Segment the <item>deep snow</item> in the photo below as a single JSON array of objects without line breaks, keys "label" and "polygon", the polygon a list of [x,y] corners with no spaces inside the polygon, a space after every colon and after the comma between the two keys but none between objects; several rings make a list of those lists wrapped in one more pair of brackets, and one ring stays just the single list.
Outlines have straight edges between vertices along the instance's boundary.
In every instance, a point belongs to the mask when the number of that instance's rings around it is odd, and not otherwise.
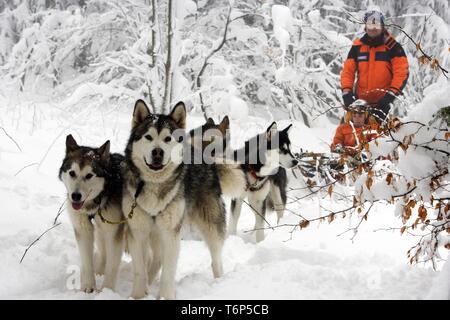
[{"label": "deep snow", "polygon": [[[406,252],[416,239],[407,235],[400,236],[399,232],[373,231],[382,228],[400,226],[400,222],[393,214],[394,206],[380,204],[373,211],[352,243],[350,233],[340,234],[359,221],[356,217],[336,220],[332,223],[313,224],[303,231],[295,231],[290,239],[290,227],[266,231],[267,238],[261,243],[255,244],[254,235],[245,231],[252,228],[255,216],[245,207],[238,228],[238,235],[227,237],[223,254],[225,274],[221,279],[213,279],[210,267],[209,254],[203,242],[183,239],[177,273],[177,298],[182,299],[423,299],[428,297],[443,298],[439,290],[438,274],[428,265],[408,266]],[[18,143],[22,151],[0,130],[0,258],[0,298],[21,299],[126,299],[132,288],[132,266],[129,256],[124,256],[119,275],[117,293],[108,290],[90,295],[72,290],[72,282],[79,263],[78,252],[69,220],[64,211],[58,220],[63,224],[52,230],[30,249],[21,265],[19,261],[26,247],[41,233],[51,225],[65,197],[65,188],[56,176],[64,153],[65,135],[72,133],[80,144],[99,146],[108,139],[112,140],[112,152],[122,152],[128,136],[133,105],[109,109],[103,105],[97,108],[81,106],[64,107],[42,103],[23,103],[15,105],[4,99],[0,99],[0,124]],[[296,149],[302,148],[315,151],[325,151],[335,129],[328,121],[318,119],[313,130],[295,122],[291,138]],[[265,129],[269,122],[249,116],[248,122],[232,123],[233,144],[236,148],[247,138]],[[313,198],[289,205],[289,209],[309,217],[319,216],[319,199]],[[287,211],[281,223],[297,223],[299,218]],[[147,299],[155,299],[159,285],[158,281],[150,287]],[[202,117],[188,117],[188,126],[192,128],[202,123]],[[320,200],[320,206],[331,208],[334,204],[327,198]],[[277,218],[272,214],[267,218],[273,226]],[[279,128],[284,128],[289,121],[279,121]],[[97,284],[101,285],[101,277],[97,275]]]}]

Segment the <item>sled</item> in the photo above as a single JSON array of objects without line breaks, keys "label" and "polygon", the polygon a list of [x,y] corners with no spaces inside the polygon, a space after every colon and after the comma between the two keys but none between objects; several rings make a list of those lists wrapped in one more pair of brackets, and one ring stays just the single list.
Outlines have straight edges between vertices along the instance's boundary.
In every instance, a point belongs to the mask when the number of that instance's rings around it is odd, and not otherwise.
[{"label": "sled", "polygon": [[328,183],[336,181],[340,182],[344,181],[346,174],[355,169],[362,164],[368,163],[368,158],[364,152],[361,152],[353,156],[345,153],[322,153],[310,152],[306,151],[296,155],[299,164],[292,170],[294,177],[299,178],[297,174],[298,173],[306,179],[315,181]]}]

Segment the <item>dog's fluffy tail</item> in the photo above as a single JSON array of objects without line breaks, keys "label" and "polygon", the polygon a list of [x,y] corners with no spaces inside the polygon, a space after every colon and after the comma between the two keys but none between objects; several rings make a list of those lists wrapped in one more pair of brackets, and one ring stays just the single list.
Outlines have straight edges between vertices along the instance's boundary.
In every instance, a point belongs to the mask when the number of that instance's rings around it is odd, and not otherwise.
[{"label": "dog's fluffy tail", "polygon": [[238,164],[232,163],[220,163],[216,165],[218,172],[222,194],[228,197],[235,198],[239,198],[245,192],[247,183],[244,171],[240,168],[242,167]]}]

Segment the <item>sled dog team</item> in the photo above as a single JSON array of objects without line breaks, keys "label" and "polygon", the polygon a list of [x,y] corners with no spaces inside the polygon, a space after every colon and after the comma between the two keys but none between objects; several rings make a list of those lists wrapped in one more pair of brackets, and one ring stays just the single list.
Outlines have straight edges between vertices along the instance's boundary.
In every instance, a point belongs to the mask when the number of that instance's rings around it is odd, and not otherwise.
[{"label": "sled dog team", "polygon": [[[110,141],[97,148],[80,146],[70,134],[66,139],[66,153],[58,175],[67,188],[68,208],[81,258],[81,290],[90,293],[96,289],[95,274],[104,274],[103,288],[114,289],[123,250],[127,249],[132,258],[134,281],[131,297],[138,299],[146,296],[148,287],[161,271],[159,298],[172,299],[176,298],[175,279],[183,223],[189,223],[200,233],[210,252],[213,276],[217,278],[223,275],[222,250],[227,233],[235,234],[242,205],[246,198],[255,215],[256,242],[264,239],[265,212],[267,207],[276,211],[279,220],[282,216],[286,202],[287,177],[285,168],[292,168],[298,164],[291,152],[288,134],[291,125],[279,131],[275,122],[264,132],[247,141],[242,149],[232,151],[228,146],[229,119],[225,117],[218,125],[211,118],[201,127],[186,134],[186,108],[182,102],[177,103],[169,115],[154,114],[141,99],[134,106],[131,131],[124,155],[110,153]],[[226,214],[223,196],[232,198],[231,215],[227,231]],[[208,150],[210,157],[203,156]],[[94,257],[94,242],[97,250]],[[222,150],[214,147],[220,145]]]}]

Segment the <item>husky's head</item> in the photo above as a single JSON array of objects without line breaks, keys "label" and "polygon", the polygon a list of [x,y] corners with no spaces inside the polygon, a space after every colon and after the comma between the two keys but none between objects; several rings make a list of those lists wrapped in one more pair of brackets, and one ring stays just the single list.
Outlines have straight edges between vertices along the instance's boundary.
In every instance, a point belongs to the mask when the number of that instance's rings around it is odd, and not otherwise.
[{"label": "husky's head", "polygon": [[267,142],[267,149],[266,153],[264,166],[269,170],[280,166],[284,168],[291,168],[297,165],[298,162],[293,155],[291,151],[291,144],[289,136],[289,131],[292,126],[292,124],[280,131],[278,131],[276,122],[273,122],[267,129],[265,135]]},{"label": "husky's head", "polygon": [[190,143],[195,147],[210,153],[206,154],[213,157],[221,155],[225,155],[227,144],[230,138],[229,127],[230,129],[230,124],[228,116],[225,116],[220,123],[216,124],[212,118],[208,118],[205,124],[198,128],[191,130],[189,134]]},{"label": "husky's head", "polygon": [[186,124],[186,109],[183,102],[179,102],[173,109],[169,115],[153,114],[143,100],[138,100],[135,105],[132,122],[132,132],[126,150],[126,157],[131,160],[133,164],[138,170],[143,179],[155,181],[164,180],[180,163],[182,159],[182,155],[184,132]]},{"label": "husky's head", "polygon": [[73,209],[78,210],[82,209],[86,203],[98,197],[104,189],[107,174],[107,169],[110,158],[110,142],[108,141],[98,148],[79,146],[71,134],[66,137],[66,154],[59,172],[59,177],[64,183],[67,190],[67,195]]}]

